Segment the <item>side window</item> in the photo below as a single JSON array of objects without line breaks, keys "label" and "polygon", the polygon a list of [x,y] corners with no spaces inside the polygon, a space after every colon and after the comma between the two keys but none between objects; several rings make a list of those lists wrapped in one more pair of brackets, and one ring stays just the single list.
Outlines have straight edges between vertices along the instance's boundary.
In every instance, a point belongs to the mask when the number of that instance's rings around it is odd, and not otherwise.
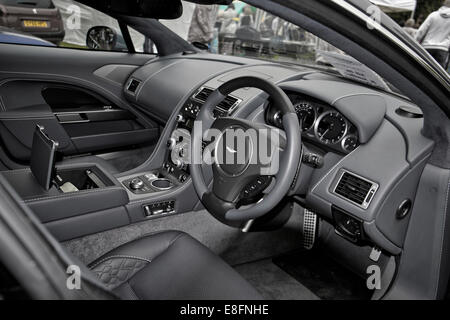
[{"label": "side window", "polygon": [[134,29],[130,27],[128,27],[128,29],[135,51],[139,53],[147,53],[152,52],[152,42],[147,38],[143,35]]},{"label": "side window", "polygon": [[[48,46],[53,46],[83,49],[115,51],[128,51],[117,20],[90,7],[72,0],[34,0],[29,2],[20,0],[0,0],[0,43],[9,43]],[[143,52],[145,37],[133,29],[130,33],[137,52]]]}]

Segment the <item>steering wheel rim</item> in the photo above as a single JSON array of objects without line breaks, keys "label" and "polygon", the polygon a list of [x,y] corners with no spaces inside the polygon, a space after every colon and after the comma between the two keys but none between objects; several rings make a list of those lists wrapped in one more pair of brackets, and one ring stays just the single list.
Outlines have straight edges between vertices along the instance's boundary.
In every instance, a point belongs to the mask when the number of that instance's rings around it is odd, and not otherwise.
[{"label": "steering wheel rim", "polygon": [[[300,124],[292,103],[286,94],[274,84],[264,79],[256,77],[239,77],[223,84],[211,94],[203,106],[194,125],[192,133],[190,172],[195,190],[199,198],[207,210],[218,219],[223,222],[243,222],[255,219],[263,216],[274,208],[285,196],[289,191],[298,169],[300,160],[301,146]],[[270,96],[281,112],[282,116],[282,122],[286,135],[285,148],[278,167],[279,169],[275,176],[276,181],[270,193],[265,194],[263,198],[254,205],[237,209],[235,201],[226,201],[214,194],[215,190],[211,190],[205,183],[202,168],[203,159],[202,144],[204,133],[215,126],[220,128],[236,126],[243,127],[256,127],[260,128],[264,125],[256,125],[244,120],[232,118],[214,118],[213,112],[216,106],[234,91],[247,87],[253,87],[264,91]],[[213,189],[225,181],[232,182],[237,176],[231,177],[217,176],[221,170],[214,170]],[[225,187],[233,186],[228,183]],[[217,184],[215,179],[220,180]],[[251,169],[244,169],[245,172]]]}]

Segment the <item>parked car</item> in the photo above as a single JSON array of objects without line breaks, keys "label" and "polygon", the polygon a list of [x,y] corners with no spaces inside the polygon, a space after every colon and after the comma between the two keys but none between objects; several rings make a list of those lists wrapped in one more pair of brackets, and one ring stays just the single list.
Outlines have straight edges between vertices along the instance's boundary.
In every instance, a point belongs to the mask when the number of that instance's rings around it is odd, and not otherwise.
[{"label": "parked car", "polygon": [[0,43],[21,44],[30,45],[45,46],[52,47],[57,46],[50,42],[31,35],[25,33],[19,32],[15,30],[3,27],[0,27]]},{"label": "parked car", "polygon": [[60,13],[51,0],[37,0],[31,1],[9,0],[0,0],[0,26],[8,27],[15,30],[24,32],[46,40],[56,44],[63,40],[65,34],[63,21]]}]

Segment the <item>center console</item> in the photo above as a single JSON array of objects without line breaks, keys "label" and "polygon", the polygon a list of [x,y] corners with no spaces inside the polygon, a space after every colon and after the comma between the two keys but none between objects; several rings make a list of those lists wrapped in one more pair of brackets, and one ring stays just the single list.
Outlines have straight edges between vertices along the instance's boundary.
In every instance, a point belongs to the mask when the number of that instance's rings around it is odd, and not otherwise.
[{"label": "center console", "polygon": [[173,177],[163,170],[159,170],[157,171],[141,174],[137,176],[129,177],[122,181],[123,185],[132,193],[138,195],[143,195],[155,192],[167,191],[175,187],[178,183]]},{"label": "center console", "polygon": [[125,206],[129,202],[126,192],[114,178],[95,164],[84,163],[55,166],[55,162],[58,144],[47,135],[44,127],[37,125],[34,134],[30,168],[19,170],[6,171],[1,173],[24,202],[30,207],[43,223],[61,220],[94,212]]},{"label": "center console", "polygon": [[[142,195],[169,190],[187,181],[190,177],[189,166],[190,160],[191,138],[191,133],[196,119],[201,108],[209,96],[214,90],[207,87],[201,87],[191,98],[186,101],[176,118],[176,125],[167,143],[167,149],[164,162],[161,169],[154,172],[129,177],[122,181],[123,185],[134,195]],[[232,96],[229,96],[215,108],[214,117],[221,117],[230,115],[238,106],[243,101]]]},{"label": "center console", "polygon": [[[176,190],[181,188],[190,178],[190,170],[189,170],[191,146],[191,133],[198,115],[202,107],[209,96],[214,90],[207,87],[201,87],[186,101],[178,114],[177,114],[174,127],[168,139],[162,164],[160,168],[152,170],[118,178],[127,191],[132,203],[136,206],[136,211],[138,216],[144,215],[145,218],[152,218],[175,213],[179,210],[181,203],[188,201],[193,201],[194,205],[199,200],[191,196],[188,200],[178,199],[175,195],[179,194]],[[229,116],[238,106],[243,101],[233,96],[229,96],[215,108],[214,117],[220,117]],[[196,191],[188,190],[187,193]]]},{"label": "center console", "polygon": [[124,189],[117,183],[113,177],[94,164],[87,164],[67,165],[63,165],[56,168],[57,172],[54,181],[49,189],[43,188],[38,182],[30,169],[6,171],[1,173],[20,197],[33,211],[43,223],[47,223],[85,215],[89,213],[100,212],[108,209],[121,207],[126,205],[129,201],[128,197]]},{"label": "center console", "polygon": [[190,103],[185,105],[180,113],[177,117],[177,124],[175,129],[172,133],[167,143],[167,148],[164,162],[161,169],[128,177],[122,180],[122,184],[126,187],[128,191],[137,196],[150,194],[156,192],[167,191],[177,186],[186,182],[190,178],[189,170],[191,138],[191,131],[192,127],[201,105],[197,101],[197,104]]},{"label": "center console", "polygon": [[[165,161],[162,168],[169,174],[182,183],[189,178],[190,149],[191,147],[191,133],[196,119],[203,105],[214,90],[207,87],[201,87],[184,105],[181,110],[176,119],[177,123],[175,128],[167,144],[168,148],[168,153]],[[214,118],[223,117],[231,115],[236,109],[242,101],[242,100],[233,96],[229,95],[214,109]]]}]

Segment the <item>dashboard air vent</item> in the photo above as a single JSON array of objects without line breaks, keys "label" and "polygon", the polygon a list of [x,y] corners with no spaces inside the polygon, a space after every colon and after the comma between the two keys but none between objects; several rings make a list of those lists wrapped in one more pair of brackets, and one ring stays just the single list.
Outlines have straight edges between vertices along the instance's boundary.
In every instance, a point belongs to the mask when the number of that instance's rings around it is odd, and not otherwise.
[{"label": "dashboard air vent", "polygon": [[206,102],[206,101],[211,93],[213,92],[213,90],[208,88],[203,88],[193,97],[196,99],[202,102],[202,103]]},{"label": "dashboard air vent", "polygon": [[238,102],[238,99],[235,98],[230,96],[227,96],[217,107],[224,111],[226,111],[228,112],[234,108]]},{"label": "dashboard air vent", "polygon": [[[221,116],[232,113],[241,101],[240,99],[235,98],[231,96],[227,96],[222,102],[217,105],[218,113]],[[194,98],[202,103],[205,103],[208,98],[214,90],[213,90],[209,88],[202,88],[199,92],[194,95]]]},{"label": "dashboard air vent", "polygon": [[351,173],[344,171],[341,176],[338,182],[334,191],[337,194],[365,209],[367,209],[374,195],[378,188],[378,184],[377,184],[366,179]]},{"label": "dashboard air vent", "polygon": [[127,89],[130,92],[134,94],[134,92],[135,94],[138,88],[141,83],[141,82],[135,79],[132,79],[129,83]]}]

